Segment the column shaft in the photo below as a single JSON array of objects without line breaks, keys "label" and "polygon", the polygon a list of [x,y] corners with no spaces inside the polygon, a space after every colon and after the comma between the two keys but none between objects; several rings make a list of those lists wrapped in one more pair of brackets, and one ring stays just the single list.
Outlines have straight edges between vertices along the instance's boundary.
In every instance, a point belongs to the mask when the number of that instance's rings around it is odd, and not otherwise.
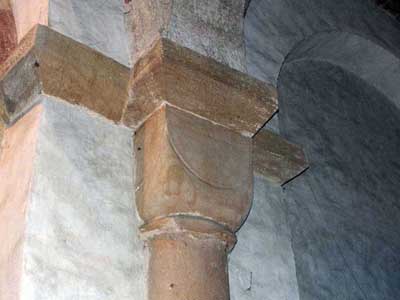
[{"label": "column shaft", "polygon": [[222,241],[214,238],[194,238],[187,234],[181,234],[179,238],[175,238],[167,235],[160,237],[149,242],[150,255],[149,274],[149,300],[199,300],[203,299],[212,300],[229,300],[229,293],[226,244]]}]

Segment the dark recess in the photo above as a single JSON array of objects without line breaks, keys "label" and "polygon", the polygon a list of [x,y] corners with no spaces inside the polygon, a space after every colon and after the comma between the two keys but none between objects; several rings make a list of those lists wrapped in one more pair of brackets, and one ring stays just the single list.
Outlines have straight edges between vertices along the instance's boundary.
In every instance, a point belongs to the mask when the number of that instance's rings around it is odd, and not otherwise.
[{"label": "dark recess", "polygon": [[[396,20],[400,21],[400,0],[374,0],[374,1],[377,5],[379,7],[387,12],[393,16]],[[251,0],[246,0],[245,5],[245,12],[244,14],[246,15],[247,10]]]},{"label": "dark recess", "polygon": [[400,21],[400,0],[375,0],[376,4],[383,9],[392,15],[399,21]]}]

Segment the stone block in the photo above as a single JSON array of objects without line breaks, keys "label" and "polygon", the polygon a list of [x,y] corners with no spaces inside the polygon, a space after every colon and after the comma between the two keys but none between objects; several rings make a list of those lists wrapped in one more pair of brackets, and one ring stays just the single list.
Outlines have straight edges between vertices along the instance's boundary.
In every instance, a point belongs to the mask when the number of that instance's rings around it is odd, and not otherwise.
[{"label": "stone block", "polygon": [[210,58],[201,55],[187,48],[182,47],[166,39],[160,39],[149,52],[138,61],[135,67],[132,82],[132,93],[124,117],[124,124],[135,128],[145,121],[147,117],[165,102],[171,105],[190,112],[200,117],[247,136],[253,136],[276,111],[278,106],[276,90],[272,87],[245,74],[230,68]]},{"label": "stone block", "polygon": [[235,232],[240,226],[248,214],[251,205],[253,177],[251,155],[252,146],[251,139],[188,113],[167,105],[153,114],[135,134],[135,155],[137,160],[136,179],[136,198],[138,213],[146,224],[163,217],[182,215],[211,220]]},{"label": "stone block", "polygon": [[302,148],[290,143],[289,142],[268,130],[261,130],[253,139],[253,158],[254,172],[270,181],[281,185],[295,177],[309,167],[303,151]]},{"label": "stone block", "polygon": [[130,70],[126,67],[77,42],[54,31],[44,26],[38,25],[28,34],[8,59],[0,68],[0,101],[5,105],[8,118],[13,119],[31,105],[37,94],[42,93],[58,97],[71,103],[81,105],[101,114],[114,121],[120,121],[124,109],[128,98],[128,91]]}]

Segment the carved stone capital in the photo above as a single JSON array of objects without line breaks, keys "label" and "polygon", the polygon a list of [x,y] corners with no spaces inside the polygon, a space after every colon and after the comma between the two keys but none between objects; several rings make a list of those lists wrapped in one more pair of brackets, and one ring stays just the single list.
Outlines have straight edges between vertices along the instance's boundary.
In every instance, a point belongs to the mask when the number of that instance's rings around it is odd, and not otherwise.
[{"label": "carved stone capital", "polygon": [[149,300],[229,299],[229,289],[227,267],[227,253],[234,247],[236,240],[235,233],[245,220],[251,207],[253,186],[252,153],[252,139],[180,109],[165,104],[151,116],[135,133],[135,154],[137,163],[136,176],[136,200],[138,212],[144,223],[141,229],[141,235],[147,242],[150,252],[148,283]]},{"label": "carved stone capital", "polygon": [[211,122],[170,106],[166,105],[153,114],[136,133],[135,141],[137,165],[136,178],[136,200],[139,214],[146,224],[158,219],[173,216],[189,216],[201,219],[210,220],[223,226],[234,232],[238,229],[248,214],[251,205],[253,176],[252,165],[252,140]]}]

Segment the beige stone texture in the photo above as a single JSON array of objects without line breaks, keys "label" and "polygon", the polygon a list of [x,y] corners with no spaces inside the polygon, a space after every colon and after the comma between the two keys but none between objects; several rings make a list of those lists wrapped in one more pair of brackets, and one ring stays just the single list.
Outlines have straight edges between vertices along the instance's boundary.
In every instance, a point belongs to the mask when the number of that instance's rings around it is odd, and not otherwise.
[{"label": "beige stone texture", "polygon": [[135,155],[137,160],[136,175],[136,201],[139,214],[145,223],[161,217],[177,215],[190,215],[212,220],[229,228],[233,232],[240,226],[246,217],[251,206],[253,177],[251,155],[251,139],[240,135],[203,119],[197,118],[193,115],[167,105],[158,110],[136,133],[135,140]]},{"label": "beige stone texture", "polygon": [[229,300],[229,290],[226,247],[224,243],[217,239],[197,239],[183,233],[179,240],[165,236],[149,241],[150,254],[149,275],[148,284],[149,288],[148,295],[148,300],[195,300],[199,299],[216,300]]},{"label": "beige stone texture", "polygon": [[272,182],[282,185],[298,175],[308,168],[308,164],[302,148],[290,143],[284,139],[270,131],[266,130],[261,130],[253,139],[253,158],[254,172],[259,175]]},{"label": "beige stone texture", "polygon": [[30,32],[4,64],[0,68],[0,100],[6,108],[8,118],[12,119],[22,113],[29,107],[37,94],[43,93],[61,98],[71,103],[81,105],[101,114],[114,121],[120,121],[128,98],[128,91],[130,72],[128,68],[79,43],[44,26],[37,26]]},{"label": "beige stone texture", "polygon": [[135,67],[132,82],[132,94],[128,104],[124,119],[125,124],[132,127],[137,127],[155,110],[164,102],[189,112],[247,136],[253,136],[276,111],[278,107],[276,89],[245,74],[230,68],[214,60],[199,54],[187,48],[182,47],[166,39],[159,39],[152,49],[138,61]]},{"label": "beige stone texture", "polygon": [[26,211],[28,207],[29,195],[31,185],[35,150],[40,118],[42,111],[42,106],[37,106],[16,123],[5,131],[3,140],[1,144],[0,161],[0,234],[1,238],[0,247],[0,298],[6,300],[19,300],[19,288],[22,266],[22,249],[24,237],[26,216]]},{"label": "beige stone texture", "polygon": [[10,0],[0,0],[0,8],[1,10],[5,9],[3,10],[7,10],[11,9],[11,5]]}]

